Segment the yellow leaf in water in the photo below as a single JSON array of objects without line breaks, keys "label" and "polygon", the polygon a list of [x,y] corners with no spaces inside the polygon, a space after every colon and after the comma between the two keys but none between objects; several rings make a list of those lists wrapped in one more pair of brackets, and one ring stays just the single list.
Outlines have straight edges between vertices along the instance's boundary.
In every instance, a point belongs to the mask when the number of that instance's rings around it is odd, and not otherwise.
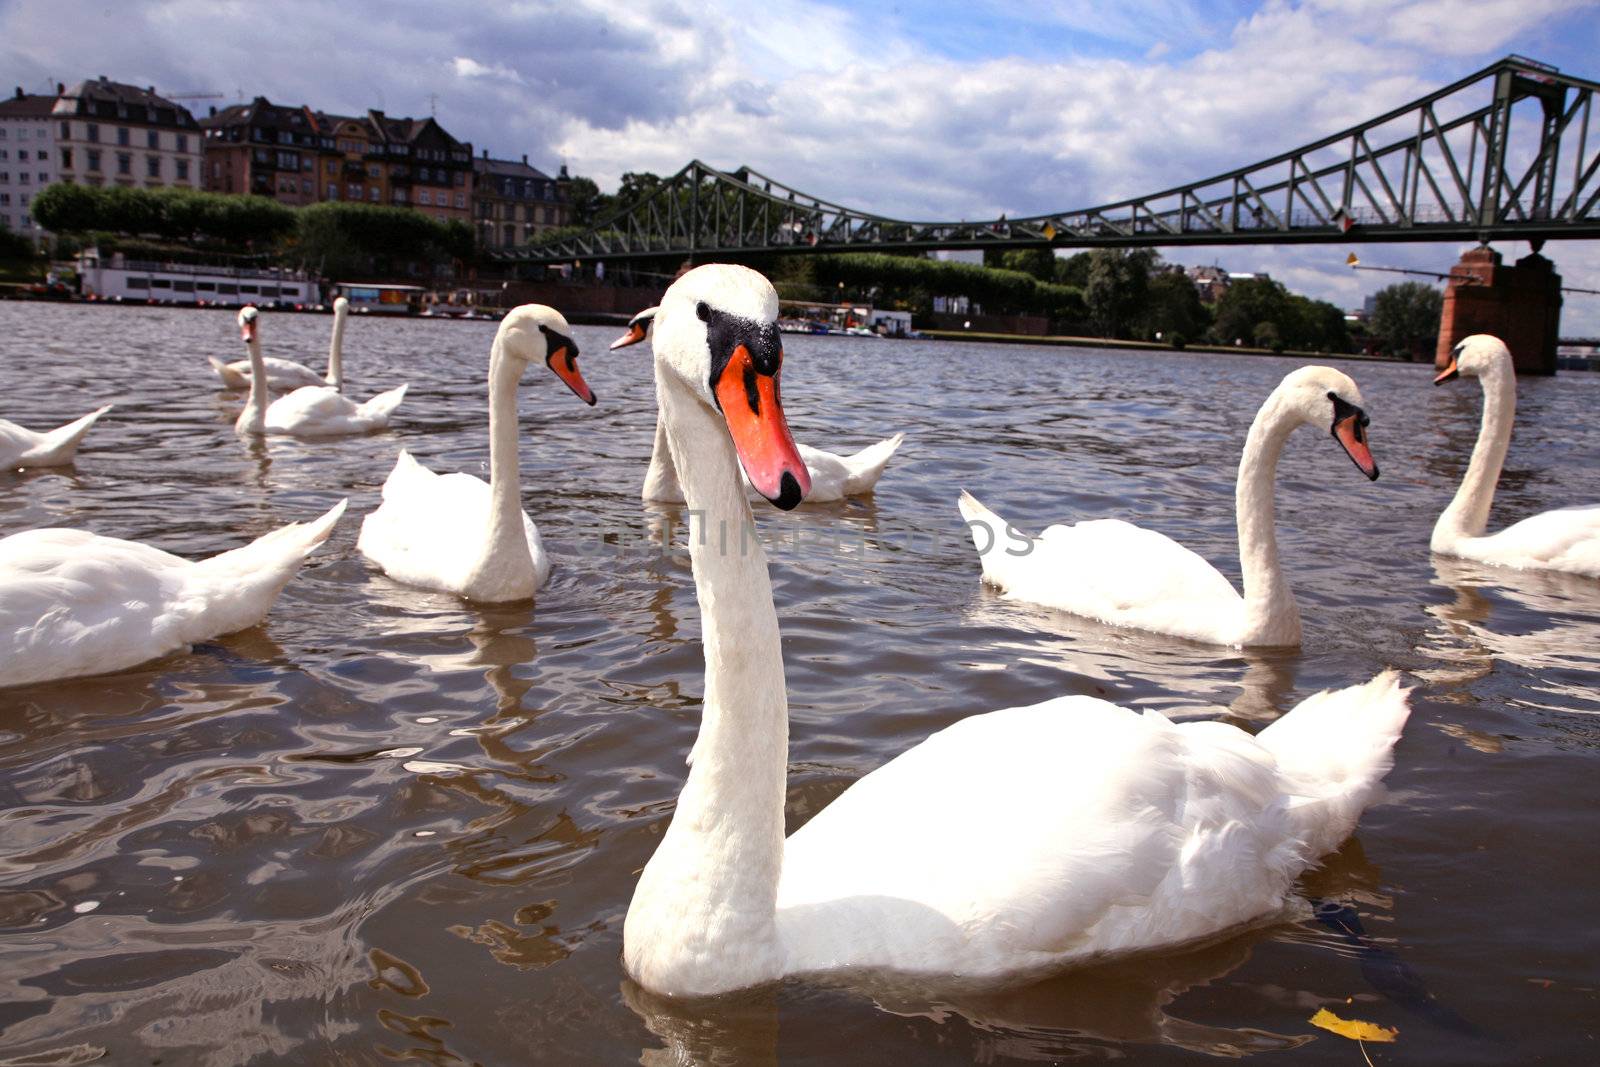
[{"label": "yellow leaf in water", "polygon": [[1343,1019],[1323,1007],[1310,1020],[1311,1024],[1352,1040],[1386,1043],[1395,1041],[1399,1029],[1386,1028],[1366,1021]]}]

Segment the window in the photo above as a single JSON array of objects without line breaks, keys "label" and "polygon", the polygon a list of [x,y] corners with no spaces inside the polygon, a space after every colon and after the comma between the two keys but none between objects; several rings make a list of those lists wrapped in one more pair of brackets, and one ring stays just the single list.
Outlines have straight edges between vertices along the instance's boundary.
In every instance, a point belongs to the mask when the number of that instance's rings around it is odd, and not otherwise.
[{"label": "window", "polygon": [[465,207],[465,199],[463,193],[458,192],[454,194],[454,208],[461,209]]},{"label": "window", "polygon": [[150,287],[153,289],[172,289],[172,283],[171,279],[153,278],[150,281]]},{"label": "window", "polygon": [[0,193],[0,206],[10,206],[10,193]]},{"label": "window", "polygon": [[48,184],[50,179],[47,172],[37,172],[37,180],[39,184],[44,185]]},{"label": "window", "polygon": [[326,163],[326,173],[330,175],[337,173],[337,163],[331,160]]},{"label": "window", "polygon": [[131,176],[131,163],[132,157],[130,153],[117,153],[117,173]]},{"label": "window", "polygon": [[101,168],[101,151],[94,149],[90,149],[86,151],[87,159],[87,168],[92,171],[99,171]]},{"label": "window", "polygon": [[99,142],[99,129],[98,124],[92,123],[86,124],[86,140],[92,142]]},{"label": "window", "polygon": [[371,178],[377,178],[381,177],[381,168],[376,164],[370,164],[367,169],[368,176]]},{"label": "window", "polygon": [[41,161],[47,160],[48,156],[47,152],[43,150],[37,150],[35,154],[36,160]]},{"label": "window", "polygon": [[176,150],[179,152],[187,152],[187,134],[176,134]]},{"label": "window", "polygon": [[217,288],[219,295],[237,295],[238,291],[238,286],[234,283],[218,283]]},{"label": "window", "polygon": [[301,295],[298,287],[291,287],[285,286],[280,289],[280,295],[284,297],[297,298]]},{"label": "window", "polygon": [[417,192],[417,199],[419,204],[427,205],[431,206],[432,200],[430,191],[426,189],[422,189]]},{"label": "window", "polygon": [[339,188],[336,183],[329,183],[327,187],[327,200],[338,200],[339,196],[338,192]]},{"label": "window", "polygon": [[303,195],[310,196],[313,191],[313,184],[310,178],[305,178],[301,180],[301,190]]},{"label": "window", "polygon": [[176,162],[176,176],[179,181],[186,181],[189,179],[189,160],[185,159],[178,159]]},{"label": "window", "polygon": [[195,291],[195,285],[193,281],[187,280],[179,280],[174,282],[173,287],[175,292],[186,292],[191,293]]},{"label": "window", "polygon": [[239,292],[243,294],[258,294],[258,287],[254,285],[247,285],[241,284],[239,287]]},{"label": "window", "polygon": [[212,168],[212,179],[218,179],[221,175],[221,166],[219,161],[214,160]]},{"label": "window", "polygon": [[117,127],[117,142],[118,146],[130,146],[130,130],[125,127]]},{"label": "window", "polygon": [[0,161],[5,161],[8,157],[8,152],[4,149],[0,149]]},{"label": "window", "polygon": [[31,176],[29,172],[21,171],[19,174],[19,184],[30,184]]},{"label": "window", "polygon": [[407,202],[407,191],[402,188],[396,188],[392,190],[392,198],[395,203],[399,204],[403,204]]},{"label": "window", "polygon": [[463,186],[465,183],[465,176],[464,172],[458,171],[454,173],[453,181],[456,186]]},{"label": "window", "polygon": [[363,190],[361,185],[354,183],[349,183],[347,187],[347,198],[353,200],[360,200],[363,196]]},{"label": "window", "polygon": [[160,146],[160,139],[158,130],[147,130],[147,148],[159,150]]},{"label": "window", "polygon": [[369,201],[376,203],[380,201],[380,188],[375,185],[368,188],[368,197]]},{"label": "window", "polygon": [[23,193],[25,194],[19,194],[19,205],[24,207],[28,205],[29,201],[29,194]]},{"label": "window", "polygon": [[147,172],[147,177],[155,178],[159,178],[161,173],[160,160],[160,156],[146,156]]},{"label": "window", "polygon": [[8,171],[6,172],[0,172],[0,183],[9,183],[10,175]]},{"label": "window", "polygon": [[130,289],[148,289],[150,286],[150,279],[143,277],[128,277],[125,283],[126,287]]},{"label": "window", "polygon": [[214,292],[216,289],[216,284],[211,282],[200,281],[195,283],[196,290],[203,292]]},{"label": "window", "polygon": [[59,123],[59,136],[61,140],[71,140],[71,129],[69,121],[64,120]]}]

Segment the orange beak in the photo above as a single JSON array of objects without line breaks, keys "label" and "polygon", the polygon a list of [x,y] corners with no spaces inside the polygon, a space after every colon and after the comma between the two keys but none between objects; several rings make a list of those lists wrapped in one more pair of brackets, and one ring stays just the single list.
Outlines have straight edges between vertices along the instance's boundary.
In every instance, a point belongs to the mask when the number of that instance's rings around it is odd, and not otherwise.
[{"label": "orange beak", "polygon": [[560,344],[550,350],[547,356],[547,365],[576,395],[588,405],[593,406],[596,402],[596,396],[583,377],[577,366],[577,355],[575,347],[569,344]]},{"label": "orange beak", "polygon": [[1459,377],[1459,370],[1456,358],[1452,355],[1448,364],[1433,380],[1433,384],[1436,386],[1455,380]]},{"label": "orange beak", "polygon": [[1332,434],[1357,466],[1371,480],[1377,480],[1380,472],[1368,446],[1366,430],[1367,418],[1358,408],[1353,413],[1336,420],[1332,428]]},{"label": "orange beak", "polygon": [[611,351],[636,344],[644,340],[647,334],[646,323],[638,321],[634,321],[629,324],[627,333],[613,341],[609,346]]},{"label": "orange beak", "polygon": [[257,328],[255,320],[249,320],[241,325],[241,340],[248,343],[254,340]]},{"label": "orange beak", "polygon": [[792,510],[811,491],[810,476],[792,437],[781,406],[778,368],[768,375],[758,372],[748,345],[738,342],[712,388],[743,468],[756,490],[782,510]]}]

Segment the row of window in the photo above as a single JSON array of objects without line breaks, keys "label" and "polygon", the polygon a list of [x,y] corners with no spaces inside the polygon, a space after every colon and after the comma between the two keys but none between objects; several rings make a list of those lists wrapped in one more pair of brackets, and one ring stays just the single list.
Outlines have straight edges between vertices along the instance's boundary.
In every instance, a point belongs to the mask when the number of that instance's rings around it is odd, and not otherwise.
[{"label": "row of window", "polygon": [[[163,156],[145,156],[145,176],[149,178],[161,178],[163,174]],[[116,157],[116,173],[130,176],[133,172],[133,153],[117,152]],[[97,149],[85,149],[86,169],[90,171],[101,171],[102,151]],[[174,177],[176,181],[188,181],[190,177],[190,160],[183,158],[173,160],[175,172]],[[74,168],[73,148],[62,148],[61,153],[61,167],[69,171]]]},{"label": "row of window", "polygon": [[[147,129],[143,139],[144,147],[160,151],[162,145],[161,130]],[[115,143],[121,147],[131,147],[134,139],[133,131],[126,127],[115,127]],[[84,123],[84,140],[95,143],[100,142],[100,126],[96,123]],[[179,152],[189,152],[189,135],[185,133],[176,133],[172,135],[174,149]],[[71,123],[63,120],[60,124],[60,136],[62,140],[72,140]]]},{"label": "row of window", "polygon": [[213,292],[219,295],[247,295],[278,298],[283,297],[294,299],[302,296],[299,286],[254,285],[250,284],[139,277],[129,277],[126,281],[127,288],[151,290],[160,289],[189,293],[200,292]]},{"label": "row of window", "polygon": [[[25,162],[29,157],[27,149],[19,149],[17,152],[17,162]],[[48,150],[40,149],[35,152],[36,160],[43,161],[48,159]],[[0,148],[0,161],[7,161],[9,158],[9,150],[4,148]]]},{"label": "row of window", "polygon": [[558,222],[560,209],[554,206],[550,207],[517,205],[479,201],[479,216],[481,220],[506,220],[544,222],[553,224]]},{"label": "row of window", "polygon": [[[31,184],[32,172],[18,172],[18,184]],[[38,184],[43,185],[50,183],[50,177],[47,172],[37,172]],[[10,184],[10,171],[0,171],[0,184]]]},{"label": "row of window", "polygon": [[[7,193],[0,193],[0,207],[10,206],[11,200],[11,194]],[[20,206],[27,206],[29,199],[29,194],[24,193],[19,195],[19,202]]]},{"label": "row of window", "polygon": [[[29,136],[29,130],[32,129],[34,138],[39,139],[45,139],[49,136],[46,126],[40,125],[35,127],[16,127],[17,133],[17,140],[26,140]],[[0,141],[8,140],[10,127],[0,125]]]}]

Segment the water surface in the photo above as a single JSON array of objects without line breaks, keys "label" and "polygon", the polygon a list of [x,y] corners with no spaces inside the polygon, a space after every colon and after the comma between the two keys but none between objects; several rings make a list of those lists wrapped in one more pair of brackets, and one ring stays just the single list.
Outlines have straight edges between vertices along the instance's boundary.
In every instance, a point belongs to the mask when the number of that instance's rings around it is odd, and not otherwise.
[{"label": "water surface", "polygon": [[[1324,431],[1297,432],[1279,471],[1280,546],[1306,621],[1303,651],[1237,654],[1010,604],[984,589],[954,501],[963,486],[1020,526],[1116,515],[1171,533],[1237,578],[1231,489],[1239,448],[1256,407],[1294,360],[787,336],[784,399],[798,438],[842,452],[903,429],[909,438],[873,497],[756,516],[770,550],[791,695],[791,828],[872,768],[963,715],[1075,693],[1256,727],[1313,693],[1398,666],[1419,686],[1387,800],[1302,888],[1329,916],[1274,923],[1207,947],[1069,974],[1028,988],[954,1000],[905,991],[864,994],[795,982],[709,1005],[672,1005],[633,988],[620,967],[621,924],[636,876],[668,822],[697,724],[703,672],[681,509],[638,502],[654,419],[647,346],[607,353],[614,330],[575,329],[599,406],[586,409],[541,367],[530,370],[521,395],[523,499],[557,565],[536,603],[484,608],[395,584],[364,565],[353,545],[401,447],[436,469],[488,473],[484,376],[494,324],[353,319],[346,339],[348,391],[359,400],[406,380],[412,386],[391,433],[327,442],[241,441],[230,428],[241,398],[220,393],[204,356],[242,356],[230,315],[219,312],[0,303],[0,415],[40,428],[116,402],[69,469],[0,475],[0,535],[45,525],[77,526],[201,557],[351,498],[350,513],[260,627],[115,675],[0,692],[0,1062],[233,1063],[996,1063],[1130,1058],[1151,1063],[1274,1052],[1278,1063],[1355,1065],[1359,1050],[1306,1022],[1319,1007],[1401,1029],[1398,1045],[1369,1049],[1376,1063],[1586,1062],[1600,1015],[1594,815],[1600,796],[1600,582],[1491,571],[1429,558],[1428,531],[1463,472],[1481,404],[1475,382],[1434,390],[1423,367],[1345,363],[1364,391],[1382,480],[1369,485]],[[1599,377],[1521,381],[1517,431],[1491,523],[1600,497]],[[264,350],[322,365],[328,318],[264,314]]]}]

